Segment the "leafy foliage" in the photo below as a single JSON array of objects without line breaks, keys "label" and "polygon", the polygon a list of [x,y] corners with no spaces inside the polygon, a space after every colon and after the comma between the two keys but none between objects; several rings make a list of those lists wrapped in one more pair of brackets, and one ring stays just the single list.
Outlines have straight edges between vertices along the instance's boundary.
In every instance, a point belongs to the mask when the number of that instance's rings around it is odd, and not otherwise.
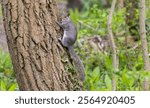
[{"label": "leafy foliage", "polygon": [[[134,90],[142,90],[142,85],[144,76],[150,77],[149,73],[144,71],[143,66],[141,43],[140,41],[135,42],[135,43],[130,42],[133,46],[129,48],[128,49],[125,43],[125,29],[124,29],[126,25],[125,22],[125,9],[122,9],[115,12],[113,17],[112,28],[114,34],[115,34],[117,46],[118,47],[119,65],[119,70],[116,72],[113,71],[112,64],[111,49],[105,54],[101,52],[92,51],[86,50],[84,45],[77,45],[75,46],[82,46],[79,48],[76,48],[77,52],[81,52],[77,55],[80,55],[81,59],[84,60],[84,64],[86,69],[86,79],[84,83],[84,86],[85,90],[103,90],[107,91],[112,89],[111,84],[112,73],[115,73],[116,77],[116,81],[117,89],[118,91],[127,90],[133,91]],[[71,17],[73,21],[77,25],[78,31],[78,44],[80,43],[80,40],[97,35],[103,37],[107,36],[107,24],[108,10],[106,9],[99,9],[97,5],[95,5],[87,11],[82,13],[79,13],[76,9],[75,12],[71,10]],[[146,24],[148,24],[148,20],[147,19]],[[148,28],[149,30],[149,26],[145,26]],[[118,35],[116,34],[122,34],[120,35],[116,36]]]},{"label": "leafy foliage", "polygon": [[[86,36],[84,35],[89,36],[90,36],[94,34],[96,35],[97,34],[103,36],[107,35],[107,25],[108,15],[109,11],[106,9],[107,10],[101,9],[100,8],[99,10],[98,5],[95,5],[87,11],[82,13],[79,13],[77,10],[73,11],[72,10],[70,11],[71,15],[71,17],[73,21],[77,26],[79,30],[78,33],[79,37]],[[114,14],[112,29],[117,33],[122,30],[124,31],[125,23],[125,19],[124,21],[125,15],[125,9],[121,9],[123,10],[118,10],[117,13]]]},{"label": "leafy foliage", "polygon": [[14,72],[13,72],[11,60],[9,54],[4,52],[0,50],[0,90],[6,91],[5,90],[9,91],[13,91],[18,89],[17,86],[17,85]]}]

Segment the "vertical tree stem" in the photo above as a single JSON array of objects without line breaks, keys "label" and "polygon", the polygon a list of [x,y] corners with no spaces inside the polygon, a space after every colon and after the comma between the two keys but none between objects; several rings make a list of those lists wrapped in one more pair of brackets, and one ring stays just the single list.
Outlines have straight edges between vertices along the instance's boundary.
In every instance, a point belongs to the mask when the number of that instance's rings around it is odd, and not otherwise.
[{"label": "vertical tree stem", "polygon": [[[146,36],[145,21],[145,0],[140,0],[140,7],[141,5],[140,10],[140,19],[139,23],[140,27],[140,36],[142,43],[143,56],[144,64],[144,69],[149,72],[150,72],[150,65],[148,51],[147,41]],[[144,78],[143,90],[148,90],[149,86],[149,81],[147,77]]]},{"label": "vertical tree stem", "polygon": [[[111,46],[112,50],[113,63],[113,67],[116,72],[118,69],[118,62],[117,57],[118,59],[117,54],[117,52],[115,43],[112,31],[112,20],[114,9],[115,11],[116,0],[113,0],[112,3],[109,15],[108,20],[108,34]],[[112,90],[115,91],[116,89],[116,85],[115,76],[113,72],[112,79]]]}]

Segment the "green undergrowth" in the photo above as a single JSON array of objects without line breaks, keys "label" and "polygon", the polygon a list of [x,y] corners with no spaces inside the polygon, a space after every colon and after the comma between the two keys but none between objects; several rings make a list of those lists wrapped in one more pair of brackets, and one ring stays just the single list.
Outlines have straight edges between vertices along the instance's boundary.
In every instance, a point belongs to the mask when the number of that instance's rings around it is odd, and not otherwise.
[{"label": "green undergrowth", "polygon": [[0,51],[0,90],[3,91],[13,91],[18,89],[16,81],[15,75],[13,71],[12,64],[9,54],[1,50]]}]

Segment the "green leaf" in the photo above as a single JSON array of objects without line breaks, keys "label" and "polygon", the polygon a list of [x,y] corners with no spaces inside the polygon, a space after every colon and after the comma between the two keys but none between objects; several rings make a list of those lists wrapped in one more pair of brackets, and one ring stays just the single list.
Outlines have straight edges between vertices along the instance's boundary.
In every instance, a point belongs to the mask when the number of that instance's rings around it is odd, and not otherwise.
[{"label": "green leaf", "polygon": [[98,79],[100,74],[100,70],[98,66],[94,69],[94,70],[92,74],[92,77],[93,81],[97,80]]},{"label": "green leaf", "polygon": [[111,80],[109,76],[107,75],[105,75],[105,83],[107,87],[107,90],[111,90],[112,86],[111,87],[112,83],[111,85]]},{"label": "green leaf", "polygon": [[2,91],[8,90],[7,89],[5,82],[4,83],[1,79],[0,88]]},{"label": "green leaf", "polygon": [[16,90],[17,86],[17,84],[15,83],[13,84],[12,84],[10,88],[9,87],[8,91],[12,91]]}]

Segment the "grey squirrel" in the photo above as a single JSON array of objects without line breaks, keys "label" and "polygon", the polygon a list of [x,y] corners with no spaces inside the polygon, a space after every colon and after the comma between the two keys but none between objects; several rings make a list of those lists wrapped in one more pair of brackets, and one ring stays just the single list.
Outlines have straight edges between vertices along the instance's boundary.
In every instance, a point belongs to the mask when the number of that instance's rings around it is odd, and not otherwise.
[{"label": "grey squirrel", "polygon": [[57,22],[58,23],[60,27],[62,27],[64,32],[63,35],[62,39],[61,40],[63,46],[67,48],[68,48],[68,50],[72,60],[73,60],[75,67],[77,70],[79,74],[79,78],[82,82],[83,80],[84,82],[85,76],[84,66],[82,62],[75,52],[73,46],[77,38],[77,31],[69,16],[66,17],[66,18],[61,21],[61,23]]}]

